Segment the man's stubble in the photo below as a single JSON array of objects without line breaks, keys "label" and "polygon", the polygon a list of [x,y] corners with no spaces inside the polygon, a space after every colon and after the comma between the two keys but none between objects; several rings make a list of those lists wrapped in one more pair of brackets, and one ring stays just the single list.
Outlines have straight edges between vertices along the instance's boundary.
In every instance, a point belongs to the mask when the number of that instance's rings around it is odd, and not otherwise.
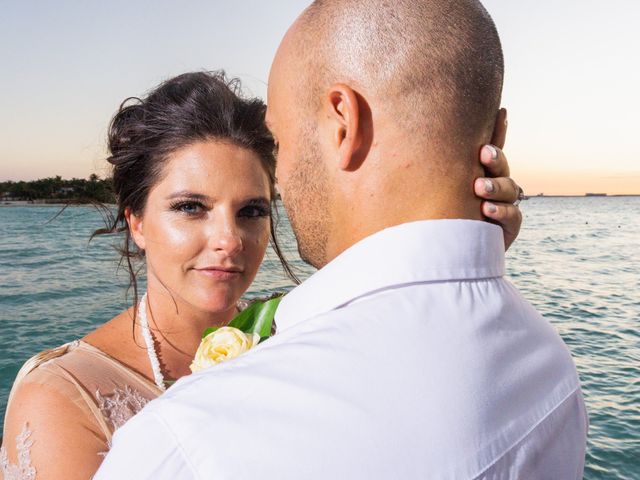
[{"label": "man's stubble", "polygon": [[296,164],[288,180],[283,201],[295,236],[298,244],[298,249],[301,259],[316,268],[322,268],[326,263],[327,244],[331,225],[329,211],[329,187],[328,176],[324,163],[321,158],[317,136],[317,130],[309,125],[300,137],[298,157]]}]

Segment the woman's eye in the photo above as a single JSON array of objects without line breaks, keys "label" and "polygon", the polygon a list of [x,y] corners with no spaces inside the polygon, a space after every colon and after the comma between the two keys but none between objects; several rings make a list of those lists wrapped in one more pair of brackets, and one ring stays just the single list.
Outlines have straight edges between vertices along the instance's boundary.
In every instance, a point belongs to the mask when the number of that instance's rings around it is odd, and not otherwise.
[{"label": "woman's eye", "polygon": [[189,215],[196,215],[202,213],[204,208],[202,204],[198,202],[194,202],[188,201],[190,202],[179,202],[171,206],[172,210]]},{"label": "woman's eye", "polygon": [[270,209],[262,206],[246,206],[240,210],[239,215],[242,217],[251,218],[255,218],[266,217],[270,215]]}]

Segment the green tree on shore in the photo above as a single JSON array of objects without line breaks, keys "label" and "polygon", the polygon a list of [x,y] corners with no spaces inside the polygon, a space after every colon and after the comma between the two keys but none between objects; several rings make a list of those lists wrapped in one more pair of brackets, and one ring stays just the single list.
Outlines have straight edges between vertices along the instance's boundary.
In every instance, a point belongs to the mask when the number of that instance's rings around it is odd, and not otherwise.
[{"label": "green tree on shore", "polygon": [[32,181],[15,181],[0,182],[0,201],[10,199],[34,201],[39,200],[57,200],[64,202],[91,203],[89,202],[115,203],[112,187],[112,183],[110,178],[101,179],[98,175],[93,174],[87,179],[73,178],[65,181],[61,176],[49,177]]}]

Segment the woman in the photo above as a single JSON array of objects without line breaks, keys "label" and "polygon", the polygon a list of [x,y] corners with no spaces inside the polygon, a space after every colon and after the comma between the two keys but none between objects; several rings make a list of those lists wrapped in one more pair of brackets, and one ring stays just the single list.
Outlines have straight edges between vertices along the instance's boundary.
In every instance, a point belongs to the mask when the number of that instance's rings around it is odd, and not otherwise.
[{"label": "woman", "polygon": [[[112,121],[109,134],[110,162],[113,166],[113,183],[118,202],[117,215],[108,228],[95,233],[124,233],[123,258],[128,263],[136,299],[134,305],[80,340],[39,354],[27,362],[18,375],[9,400],[4,431],[6,450],[0,451],[0,470],[4,479],[46,479],[88,479],[94,474],[109,446],[112,433],[151,400],[161,394],[168,383],[187,374],[204,328],[227,324],[239,310],[239,299],[253,281],[270,237],[279,256],[272,220],[275,204],[273,141],[264,124],[265,105],[259,100],[240,97],[238,81],[227,81],[223,74],[191,73],[172,78],[135,104],[123,105]],[[144,256],[148,288],[138,304],[134,261]],[[520,226],[517,219],[511,226]]]}]

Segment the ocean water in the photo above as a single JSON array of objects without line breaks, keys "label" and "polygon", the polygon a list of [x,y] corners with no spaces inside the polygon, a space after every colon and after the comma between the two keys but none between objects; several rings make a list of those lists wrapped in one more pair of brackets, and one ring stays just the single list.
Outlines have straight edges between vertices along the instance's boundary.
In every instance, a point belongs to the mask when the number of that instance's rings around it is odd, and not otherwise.
[{"label": "ocean water", "polygon": [[[585,198],[533,198],[521,204],[525,219],[520,237],[507,254],[508,274],[512,281],[556,328],[571,350],[579,372],[590,417],[589,441],[585,473],[585,479],[640,479],[640,197],[589,197]],[[34,353],[79,337],[113,316],[128,304],[125,294],[128,279],[125,270],[117,271],[117,255],[112,247],[113,239],[102,237],[88,243],[89,234],[101,225],[100,216],[91,207],[71,207],[52,220],[60,208],[40,206],[18,207],[0,207],[0,418],[4,417],[7,397],[14,377],[22,363]],[[247,298],[289,288],[292,283],[284,276],[274,253],[270,252]],[[313,272],[297,258],[295,243],[286,217],[281,217],[280,240],[302,278]]]}]

